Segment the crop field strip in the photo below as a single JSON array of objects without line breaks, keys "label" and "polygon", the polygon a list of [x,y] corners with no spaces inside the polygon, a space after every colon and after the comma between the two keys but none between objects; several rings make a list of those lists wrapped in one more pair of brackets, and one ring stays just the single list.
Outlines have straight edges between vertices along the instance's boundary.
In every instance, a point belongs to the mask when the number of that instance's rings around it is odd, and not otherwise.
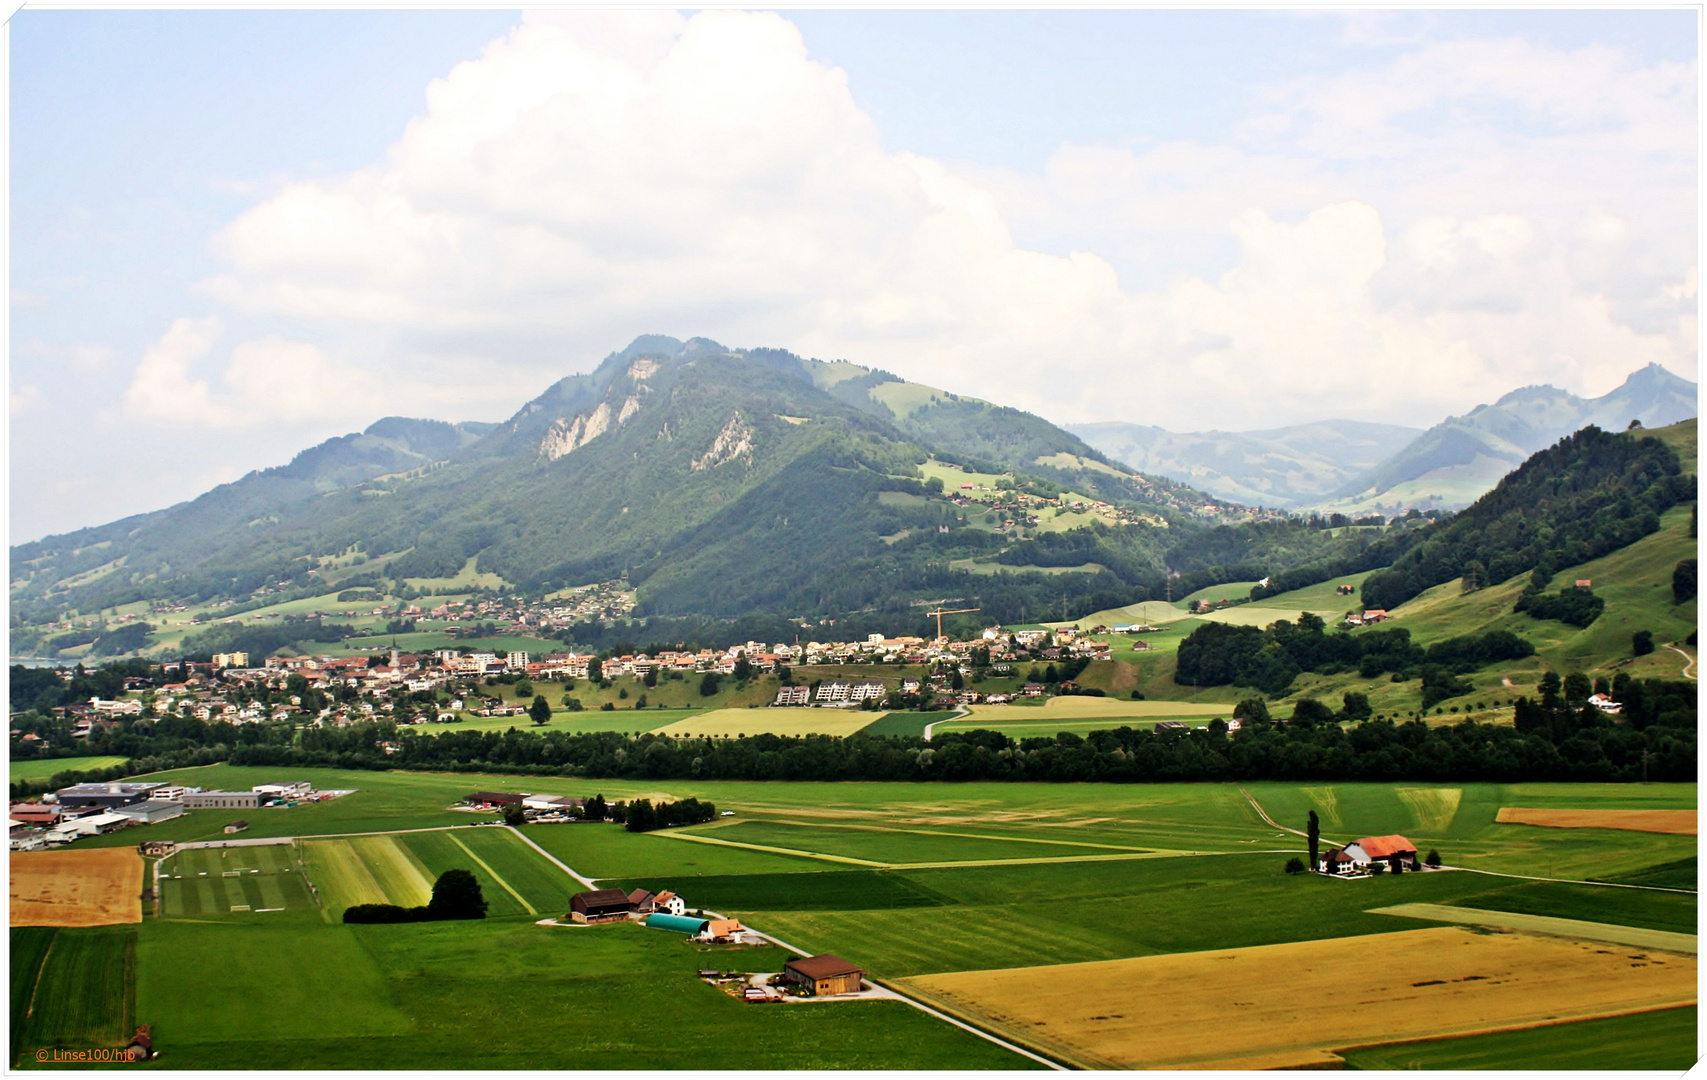
[{"label": "crop field strip", "polygon": [[[1331,1065],[1339,1060],[1333,1049],[1366,1043],[1372,1031],[1394,1040],[1470,1034],[1695,1003],[1697,966],[1692,956],[1633,964],[1621,954],[1591,944],[1518,934],[1480,935],[1452,927],[1247,948],[996,971],[970,971],[902,979],[901,985],[940,1006],[1086,1067],[1261,1069]],[[1085,994],[1086,985],[1100,986],[1102,994]]]},{"label": "crop field strip", "polygon": [[1695,836],[1698,832],[1698,814],[1695,810],[1573,809],[1501,807],[1496,820],[1500,823],[1570,829],[1595,828]]},{"label": "crop field strip", "polygon": [[1697,935],[1580,920],[1474,908],[1421,903],[1409,903],[1370,909],[1371,913],[1546,935],[1581,941],[1591,941],[1664,951],[1693,956],[1698,954]]},{"label": "crop field strip", "polygon": [[134,926],[61,928],[52,936],[43,956],[22,1017],[22,1037],[13,1050],[61,1047],[122,1046],[133,1032],[138,932]]},{"label": "crop field strip", "polygon": [[12,926],[30,925],[70,927],[112,925],[141,922],[142,859],[135,850],[127,847],[43,852],[12,852],[9,859],[10,919]]},{"label": "crop field strip", "polygon": [[1492,1069],[1558,1072],[1570,1070],[1639,1070],[1684,1072],[1696,1063],[1697,1006],[1685,1006],[1499,1033],[1387,1045],[1339,1051],[1349,1067],[1361,1070],[1449,1070]]}]

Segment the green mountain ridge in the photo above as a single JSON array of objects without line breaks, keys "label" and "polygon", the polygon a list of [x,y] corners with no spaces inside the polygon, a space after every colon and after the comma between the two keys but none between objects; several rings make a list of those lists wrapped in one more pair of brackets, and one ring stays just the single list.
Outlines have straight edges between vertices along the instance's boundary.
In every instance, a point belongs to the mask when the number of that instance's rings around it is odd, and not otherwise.
[{"label": "green mountain ridge", "polygon": [[960,505],[919,467],[933,460],[1004,474],[1010,502],[1021,491],[1118,504],[1154,523],[1134,545],[1148,553],[1123,576],[1095,572],[1072,575],[1069,595],[1128,594],[1162,578],[1170,525],[1211,524],[1241,516],[1200,492],[1112,465],[1090,446],[1033,415],[909,383],[854,365],[802,359],[777,349],[730,350],[709,340],[646,336],[585,373],[560,380],[500,425],[459,425],[393,418],[306,450],[285,466],[258,471],[176,507],[12,547],[13,624],[140,601],[310,595],[365,581],[454,577],[474,559],[478,571],[533,591],[625,577],[640,589],[639,614],[698,614],[725,618],[756,610],[817,614],[899,607],[975,589],[995,609],[1024,612],[1024,566],[995,580],[949,569],[951,561],[988,560],[1033,529],[973,523],[977,508]]}]

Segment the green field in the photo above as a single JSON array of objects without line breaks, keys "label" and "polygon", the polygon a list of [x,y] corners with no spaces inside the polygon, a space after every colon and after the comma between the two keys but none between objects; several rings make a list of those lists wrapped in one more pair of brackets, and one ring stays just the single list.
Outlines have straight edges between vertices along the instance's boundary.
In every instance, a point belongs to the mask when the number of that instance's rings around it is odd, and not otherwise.
[{"label": "green field", "polygon": [[1452,1070],[1493,1069],[1534,1071],[1603,1070],[1624,1073],[1636,1070],[1685,1071],[1696,1063],[1697,1007],[1685,1007],[1493,1034],[1392,1045],[1347,1051],[1343,1055],[1350,1067],[1361,1070]]},{"label": "green field", "polygon": [[[1690,933],[1696,923],[1696,895],[1495,876],[1664,880],[1668,888],[1695,887],[1695,837],[1497,824],[1499,807],[1694,808],[1696,785],[1071,784],[928,784],[642,781],[293,770],[320,787],[361,789],[335,802],[249,814],[255,832],[300,836],[467,825],[471,816],[447,808],[472,789],[518,790],[615,799],[707,799],[736,815],[694,828],[635,834],[611,824],[528,825],[522,833],[600,885],[677,890],[691,906],[729,914],[807,951],[837,952],[882,979],[976,968],[1007,968],[1320,939],[1440,925],[1373,910],[1416,902]],[[152,1022],[175,1067],[211,1066],[238,1052],[254,1067],[521,1067],[538,1064],[539,1045],[572,1047],[584,1067],[1005,1067],[1027,1063],[913,1011],[876,1002],[809,1008],[747,1008],[691,978],[706,963],[775,970],[784,959],[774,949],[705,955],[676,937],[629,925],[583,929],[534,926],[536,919],[562,914],[578,884],[503,828],[463,828],[310,841],[301,847],[326,905],[266,913],[178,909],[168,881],[166,917],[129,930],[140,935],[137,1022]],[[1445,871],[1344,882],[1281,873],[1304,839],[1265,824],[1250,798],[1277,820],[1300,829],[1310,808],[1319,813],[1325,842],[1398,832],[1460,866],[1492,872]],[[490,918],[472,923],[348,927],[334,920],[368,888],[396,903],[419,898],[419,882],[454,866],[473,869],[492,905]],[[169,774],[209,786],[242,787],[277,777],[274,770],[217,766]],[[1407,1053],[1499,1056],[1488,1036],[1401,1048]],[[270,993],[241,999],[205,991],[264,968]],[[503,1024],[517,983],[544,1004],[518,1032]],[[1694,1044],[1681,1028],[1655,1030],[1655,1060],[1670,1060]],[[194,884],[259,890],[268,874],[222,875]],[[206,830],[219,819],[199,810],[150,832]],[[33,954],[14,934],[14,999]],[[327,874],[334,848],[350,865]]]},{"label": "green field", "polygon": [[[11,941],[27,949],[22,973],[16,961],[13,966],[14,1026],[22,1035],[13,1043],[14,1065],[32,1065],[31,1055],[40,1048],[120,1048],[129,1042],[137,1014],[134,989],[138,952],[138,928],[127,926],[49,930],[46,935],[32,935],[21,940],[15,929]],[[19,983],[20,976],[26,979],[33,965],[36,972],[33,982]],[[34,960],[38,949],[42,951],[38,967]]]},{"label": "green field", "polygon": [[268,920],[283,912],[317,910],[317,903],[309,891],[301,863],[293,845],[258,845],[226,848],[182,849],[160,863],[160,894],[163,916],[170,918]]},{"label": "green field", "polygon": [[29,759],[9,762],[10,781],[45,780],[62,771],[88,771],[105,769],[124,764],[129,759],[117,756],[84,756],[49,759]]}]

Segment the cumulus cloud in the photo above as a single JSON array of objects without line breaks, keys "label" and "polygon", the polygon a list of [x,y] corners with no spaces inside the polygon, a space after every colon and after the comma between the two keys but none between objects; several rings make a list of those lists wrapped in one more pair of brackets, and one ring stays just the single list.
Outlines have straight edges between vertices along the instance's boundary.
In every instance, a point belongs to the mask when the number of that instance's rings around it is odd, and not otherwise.
[{"label": "cumulus cloud", "polygon": [[335,364],[318,345],[272,337],[241,342],[232,347],[217,381],[199,371],[225,331],[219,319],[210,317],[202,319],[179,318],[144,355],[124,396],[124,412],[134,419],[198,427],[325,425],[363,416],[383,396],[384,386],[373,373]]},{"label": "cumulus cloud", "polygon": [[[373,166],[343,177],[288,185],[231,223],[215,241],[228,270],[203,284],[204,294],[240,314],[291,320],[326,349],[272,339],[232,351],[221,401],[273,401],[280,416],[308,416],[331,383],[390,412],[394,380],[361,381],[334,343],[342,332],[377,335],[392,353],[478,366],[516,400],[644,331],[703,335],[879,365],[910,378],[1026,405],[1060,420],[1124,418],[1182,426],[1258,426],[1342,414],[1423,423],[1533,380],[1586,391],[1651,359],[1693,371],[1695,120],[1694,66],[1639,63],[1613,48],[1560,51],[1513,39],[1422,46],[1381,66],[1274,87],[1259,112],[1224,142],[1063,147],[1042,177],[970,169],[888,149],[840,70],[812,61],[795,27],[777,14],[707,11],[687,19],[670,12],[558,12],[536,15],[428,88],[426,110]],[[126,403],[140,416],[216,415],[208,384],[190,376],[197,331],[176,325],[140,366]]]}]

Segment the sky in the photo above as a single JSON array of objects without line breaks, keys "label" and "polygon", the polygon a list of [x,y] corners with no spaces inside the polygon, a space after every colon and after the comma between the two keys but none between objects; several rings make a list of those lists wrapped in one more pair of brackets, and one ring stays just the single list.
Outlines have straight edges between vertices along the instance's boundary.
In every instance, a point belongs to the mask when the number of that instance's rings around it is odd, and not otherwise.
[{"label": "sky", "polygon": [[1068,423],[1119,420],[1183,430],[1244,430],[1343,418],[1425,427],[1536,382],[1598,397],[1650,361],[1697,379],[1699,28],[1694,10],[1514,11],[75,11],[22,10],[9,21],[10,533],[13,544],[164,507],[388,415],[500,421],[561,376],[587,370],[643,332],[852,361]]}]

